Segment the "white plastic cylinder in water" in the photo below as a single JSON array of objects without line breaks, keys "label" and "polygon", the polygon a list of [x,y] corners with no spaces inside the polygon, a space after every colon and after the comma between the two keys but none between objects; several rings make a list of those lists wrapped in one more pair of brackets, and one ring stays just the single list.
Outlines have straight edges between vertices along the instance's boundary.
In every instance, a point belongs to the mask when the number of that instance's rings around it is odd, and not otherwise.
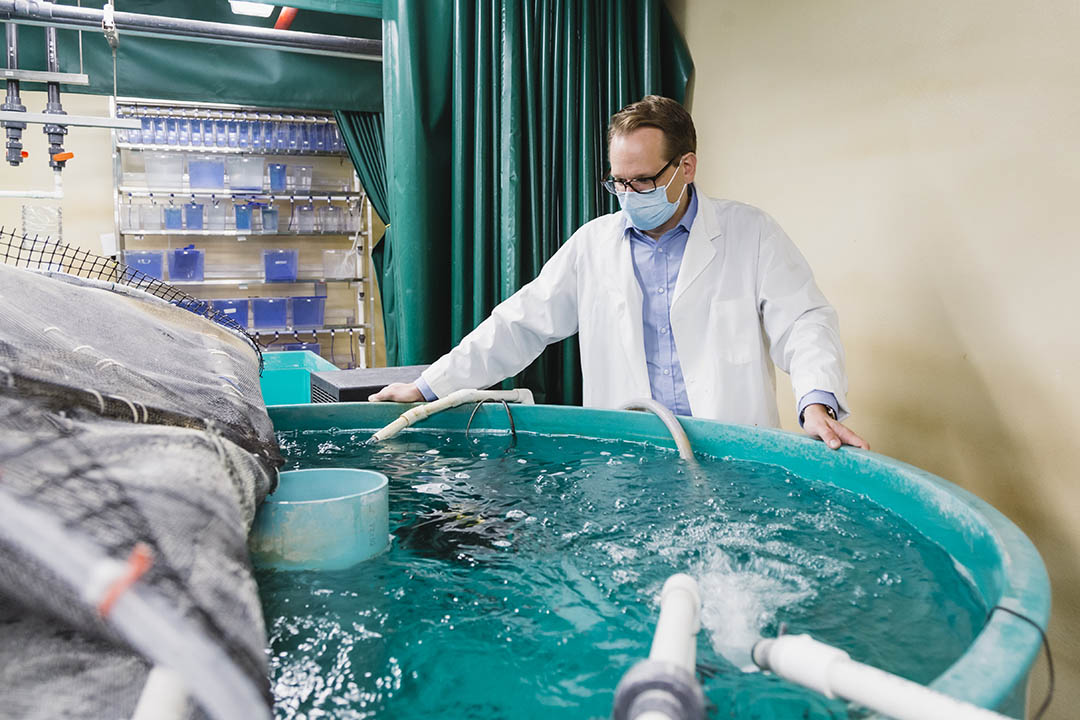
[{"label": "white plastic cylinder in water", "polygon": [[374,471],[342,468],[322,468],[281,472],[278,489],[267,498],[256,517],[249,540],[249,545],[256,564],[287,570],[331,570],[347,568],[382,552],[389,544],[388,481],[385,475]]}]

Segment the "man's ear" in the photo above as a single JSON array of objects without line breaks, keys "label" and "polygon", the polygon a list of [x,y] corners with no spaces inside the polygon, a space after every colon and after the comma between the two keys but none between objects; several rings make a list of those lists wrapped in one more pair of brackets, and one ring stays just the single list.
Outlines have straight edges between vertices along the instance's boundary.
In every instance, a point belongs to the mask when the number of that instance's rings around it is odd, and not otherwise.
[{"label": "man's ear", "polygon": [[687,183],[693,182],[696,174],[696,166],[697,160],[696,153],[691,152],[685,156],[681,164],[685,179]]}]

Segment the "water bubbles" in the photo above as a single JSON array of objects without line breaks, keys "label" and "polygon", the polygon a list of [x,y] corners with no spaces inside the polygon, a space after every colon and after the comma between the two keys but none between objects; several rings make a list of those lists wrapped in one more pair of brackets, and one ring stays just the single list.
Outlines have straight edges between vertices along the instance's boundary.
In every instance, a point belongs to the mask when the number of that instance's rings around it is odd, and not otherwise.
[{"label": "water bubbles", "polygon": [[413,489],[422,494],[439,495],[452,487],[449,484],[438,482],[414,485]]},{"label": "water bubbles", "polygon": [[332,442],[328,441],[318,445],[317,453],[320,455],[331,454],[342,450],[342,448]]},{"label": "water bubbles", "polygon": [[512,509],[507,512],[505,516],[508,519],[515,520],[522,519],[528,516],[527,512],[517,509]]}]

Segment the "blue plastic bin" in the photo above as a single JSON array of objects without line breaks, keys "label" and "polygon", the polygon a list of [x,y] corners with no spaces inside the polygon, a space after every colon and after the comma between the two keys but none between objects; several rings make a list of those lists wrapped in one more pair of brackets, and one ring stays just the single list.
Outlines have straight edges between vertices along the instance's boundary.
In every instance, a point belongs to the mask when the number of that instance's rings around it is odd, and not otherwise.
[{"label": "blue plastic bin", "polygon": [[193,244],[186,247],[169,251],[168,259],[169,278],[171,282],[201,282],[204,278],[204,251],[195,249]]},{"label": "blue plastic bin", "polygon": [[265,271],[265,281],[270,282],[293,282],[297,279],[298,267],[298,249],[282,249],[274,250],[268,249],[263,251]]},{"label": "blue plastic bin", "polygon": [[287,181],[286,164],[278,163],[268,163],[269,173],[269,184],[271,192],[282,192],[286,191],[287,185]]},{"label": "blue plastic bin", "polygon": [[250,204],[238,204],[234,206],[235,216],[235,226],[236,230],[245,230],[250,231],[252,228],[252,208]]},{"label": "blue plastic bin", "polygon": [[287,315],[288,307],[287,298],[255,298],[251,300],[253,319],[252,327],[256,329],[282,329],[287,327]]},{"label": "blue plastic bin", "polygon": [[292,297],[291,301],[293,314],[293,328],[318,328],[324,324],[324,316],[326,297]]},{"label": "blue plastic bin", "polygon": [[279,230],[279,212],[276,208],[270,207],[263,207],[261,211],[262,221],[262,231],[265,233],[277,233]]},{"label": "blue plastic bin", "polygon": [[248,319],[249,305],[249,300],[245,299],[216,299],[211,301],[211,306],[213,310],[238,323],[246,329],[249,325]]},{"label": "blue plastic bin", "polygon": [[183,208],[185,225],[188,230],[202,230],[204,227],[204,205],[195,202],[184,204]]},{"label": "blue plastic bin", "polygon": [[204,158],[194,159],[188,161],[189,185],[192,189],[223,189],[225,185],[225,164],[224,159],[216,158]]},{"label": "blue plastic bin", "polygon": [[159,280],[164,279],[164,251],[156,250],[124,250],[124,261],[127,266],[132,269]]},{"label": "blue plastic bin", "polygon": [[166,230],[183,230],[183,215],[181,207],[167,206],[164,209],[164,226]]}]

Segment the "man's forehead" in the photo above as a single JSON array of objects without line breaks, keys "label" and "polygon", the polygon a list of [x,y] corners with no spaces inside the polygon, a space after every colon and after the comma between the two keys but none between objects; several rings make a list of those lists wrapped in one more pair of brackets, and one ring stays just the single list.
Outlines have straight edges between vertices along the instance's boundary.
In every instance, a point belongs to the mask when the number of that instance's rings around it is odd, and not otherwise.
[{"label": "man's forehead", "polygon": [[654,175],[669,158],[665,158],[665,142],[663,131],[653,127],[641,127],[628,133],[615,135],[611,140],[609,154],[612,175],[619,177],[641,177]]}]

